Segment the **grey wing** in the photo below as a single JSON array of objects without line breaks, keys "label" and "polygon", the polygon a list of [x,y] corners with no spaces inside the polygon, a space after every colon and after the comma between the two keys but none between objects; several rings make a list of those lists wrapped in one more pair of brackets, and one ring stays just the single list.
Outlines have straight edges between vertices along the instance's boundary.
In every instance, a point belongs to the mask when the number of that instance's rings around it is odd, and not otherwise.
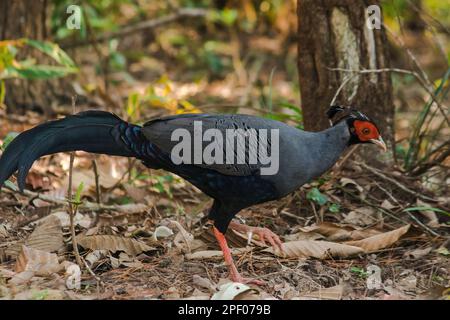
[{"label": "grey wing", "polygon": [[[181,141],[172,137],[176,129],[185,129],[191,138],[190,143],[191,151],[190,164],[214,170],[226,175],[241,176],[246,176],[251,175],[258,171],[263,165],[253,156],[257,154],[260,129],[264,129],[268,130],[283,124],[278,122],[246,115],[219,115],[197,114],[185,114],[155,119],[148,122],[144,125],[143,132],[147,139],[153,143],[164,152],[171,154],[174,147]],[[195,162],[194,156],[195,150],[194,144],[200,142],[204,151],[206,146],[213,144],[219,149],[222,149],[222,163],[208,161],[208,164],[202,156],[201,162]],[[209,141],[204,141],[195,137],[198,132],[200,122],[202,135],[209,129],[214,129],[222,135],[223,141],[214,137]],[[270,133],[266,134],[267,139],[266,148],[270,147]],[[228,129],[234,129],[231,135]],[[197,130],[193,130],[196,122]],[[235,146],[232,148],[228,147],[231,145]]]}]

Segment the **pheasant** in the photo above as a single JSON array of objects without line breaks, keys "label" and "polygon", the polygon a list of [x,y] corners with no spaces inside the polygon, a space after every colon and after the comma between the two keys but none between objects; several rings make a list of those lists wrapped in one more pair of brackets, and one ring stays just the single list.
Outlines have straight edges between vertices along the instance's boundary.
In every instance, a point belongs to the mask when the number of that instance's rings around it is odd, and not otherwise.
[{"label": "pheasant", "polygon": [[[327,113],[332,127],[319,132],[307,132],[277,121],[248,115],[224,114],[183,114],[153,119],[141,126],[124,121],[112,113],[101,111],[86,111],[58,120],[46,122],[21,133],[7,147],[0,159],[0,187],[16,170],[19,189],[23,191],[27,174],[35,160],[45,155],[78,150],[94,153],[137,158],[148,168],[161,169],[171,172],[185,179],[215,200],[207,216],[213,223],[214,234],[223,252],[225,262],[228,267],[231,279],[235,282],[262,284],[261,280],[242,278],[236,267],[224,235],[229,228],[258,235],[260,239],[282,249],[280,238],[267,228],[251,227],[231,221],[242,209],[265,202],[282,198],[322,174],[334,165],[346,148],[353,144],[372,143],[386,151],[386,146],[375,123],[363,113],[348,107],[332,106]],[[185,148],[180,148],[180,137],[184,135],[199,138],[197,125],[201,125],[204,135],[199,144],[191,143]],[[252,161],[254,150],[271,152],[270,159],[278,163],[274,165],[262,160]],[[202,157],[206,152],[207,145],[214,150],[212,159]],[[229,130],[235,133],[236,141],[229,141]],[[220,161],[221,154],[227,161]],[[232,143],[237,148],[228,148]],[[239,147],[245,146],[241,154]],[[268,170],[271,165],[273,170]]]}]

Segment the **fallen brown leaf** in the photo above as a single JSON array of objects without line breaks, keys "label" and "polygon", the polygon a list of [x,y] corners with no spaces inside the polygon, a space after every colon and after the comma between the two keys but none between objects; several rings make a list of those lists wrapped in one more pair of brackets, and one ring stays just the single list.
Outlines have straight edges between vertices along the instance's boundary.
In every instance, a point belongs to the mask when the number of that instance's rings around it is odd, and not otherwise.
[{"label": "fallen brown leaf", "polygon": [[30,271],[37,275],[48,275],[58,271],[60,268],[57,255],[56,254],[22,246],[22,250],[18,256],[15,266],[15,272],[19,273],[27,271]]},{"label": "fallen brown leaf", "polygon": [[345,287],[343,284],[339,284],[339,285],[327,288],[322,288],[316,291],[307,293],[301,293],[299,297],[300,298],[304,297],[321,299],[332,300],[341,300],[343,296],[345,291]]},{"label": "fallen brown leaf", "polygon": [[370,252],[379,250],[390,246],[399,240],[401,236],[405,234],[409,229],[411,225],[406,225],[402,227],[385,233],[384,233],[360,240],[354,241],[349,241],[345,242],[345,244],[362,248],[366,252]]},{"label": "fallen brown leaf", "polygon": [[340,184],[344,187],[348,185],[352,185],[353,186],[357,189],[359,193],[363,193],[364,192],[364,188],[360,186],[357,182],[352,179],[344,177],[340,179]]},{"label": "fallen brown leaf", "polygon": [[286,242],[282,244],[284,252],[279,252],[281,251],[277,248],[270,247],[262,251],[273,253],[278,256],[283,257],[292,258],[297,257],[301,258],[312,257],[320,259],[325,259],[329,257],[346,257],[356,255],[364,252],[363,249],[355,246],[325,241],[305,240],[301,240],[299,241]]},{"label": "fallen brown leaf", "polygon": [[142,242],[134,239],[121,237],[117,236],[107,235],[95,235],[93,236],[77,236],[78,244],[85,248],[93,250],[108,250],[112,252],[123,251],[132,256],[135,256],[143,252],[155,250],[154,248],[149,246]]},{"label": "fallen brown leaf", "polygon": [[376,210],[370,207],[359,207],[352,211],[347,214],[344,219],[343,222],[347,224],[359,226],[364,227],[368,225],[370,225],[378,221],[380,217],[379,216]]},{"label": "fallen brown leaf", "polygon": [[47,252],[52,252],[57,251],[64,245],[63,241],[63,237],[60,220],[56,217],[52,216],[47,219],[40,224],[35,229],[27,239],[19,241],[14,244],[6,250],[6,255],[13,257],[15,257],[19,254],[22,249],[22,245],[25,245],[29,248],[40,250]]},{"label": "fallen brown leaf", "polygon": [[[432,228],[438,228],[440,225],[439,220],[437,216],[436,212],[429,210],[420,210],[419,212],[428,220],[427,225]],[[417,206],[422,207],[432,207],[432,206],[424,202],[419,199],[417,199]]]},{"label": "fallen brown leaf", "polygon": [[123,184],[123,186],[127,194],[136,202],[143,202],[147,193],[144,189],[140,188],[137,187],[131,184],[125,183],[127,184]]},{"label": "fallen brown leaf", "polygon": [[328,222],[324,222],[317,225],[304,228],[301,228],[302,231],[307,232],[315,232],[323,235],[330,241],[360,240],[374,235],[380,234],[381,232],[377,230],[373,229],[356,229],[355,227],[344,225],[340,225],[333,223]]},{"label": "fallen brown leaf", "polygon": [[23,271],[25,272],[17,273],[8,281],[9,286],[10,285],[18,286],[30,281],[34,276],[35,275],[33,271]]},{"label": "fallen brown leaf", "polygon": [[432,251],[433,247],[429,246],[431,247],[428,247],[421,249],[420,248],[412,250],[409,250],[404,253],[404,256],[407,258],[414,259],[418,259],[423,257],[430,253]]}]

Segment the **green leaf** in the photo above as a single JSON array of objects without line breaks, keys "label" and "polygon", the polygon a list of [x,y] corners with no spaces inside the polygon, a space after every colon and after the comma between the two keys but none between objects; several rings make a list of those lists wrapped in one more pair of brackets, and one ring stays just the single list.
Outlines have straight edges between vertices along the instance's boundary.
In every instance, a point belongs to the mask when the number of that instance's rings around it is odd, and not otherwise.
[{"label": "green leaf", "polygon": [[127,115],[131,118],[129,119],[134,119],[134,117],[139,108],[140,104],[140,98],[138,93],[137,92],[133,92],[128,96],[127,107]]},{"label": "green leaf", "polygon": [[351,267],[350,270],[350,272],[357,274],[359,276],[364,278],[368,276],[368,273],[361,268],[357,267]]},{"label": "green leaf", "polygon": [[44,289],[46,290],[42,290],[34,293],[32,297],[33,300],[45,300],[48,296],[48,289]]},{"label": "green leaf", "polygon": [[82,181],[77,188],[76,193],[74,198],[74,202],[77,203],[81,203],[81,197],[84,186],[84,184]]},{"label": "green leaf", "polygon": [[302,109],[300,107],[290,103],[286,101],[282,101],[280,104],[280,106],[287,108],[295,112],[300,116],[302,116]]},{"label": "green leaf", "polygon": [[436,249],[436,252],[444,256],[448,256],[446,257],[450,256],[450,252],[447,248],[443,247],[439,247],[441,248]]},{"label": "green leaf", "polygon": [[340,205],[335,203],[332,203],[329,207],[329,211],[334,213],[338,213],[340,210]]},{"label": "green leaf", "polygon": [[37,79],[47,79],[61,77],[68,75],[68,74],[77,72],[76,69],[66,67],[45,65],[33,65],[25,67],[23,66],[15,67],[11,66],[5,69],[3,73],[0,75],[0,79],[14,78]]},{"label": "green leaf", "polygon": [[8,180],[7,179],[4,183],[5,187],[7,187],[12,190],[16,192],[20,191],[19,190],[17,186],[15,184]]},{"label": "green leaf", "polygon": [[5,150],[6,148],[11,142],[14,138],[18,136],[19,133],[15,132],[11,132],[7,134],[7,135],[3,141],[3,143],[1,147],[2,150]]},{"label": "green leaf", "polygon": [[323,205],[324,205],[328,202],[328,198],[323,194],[320,192],[318,188],[314,188],[308,192],[307,195],[307,199],[313,201],[322,206]]},{"label": "green leaf", "polygon": [[5,84],[4,80],[0,80],[0,108],[2,104],[3,105],[6,92]]},{"label": "green leaf", "polygon": [[269,91],[268,104],[268,108],[271,113],[273,109],[273,89],[273,82],[272,84],[274,74],[276,69],[276,66],[272,68],[269,78]]},{"label": "green leaf", "polygon": [[40,41],[29,39],[25,39],[24,42],[29,45],[45,53],[54,59],[55,61],[64,66],[72,68],[77,68],[74,62],[57,44],[49,42]]},{"label": "green leaf", "polygon": [[234,24],[238,17],[238,11],[234,9],[229,9],[227,8],[223,10],[217,10],[211,11],[209,15],[207,17],[208,20],[215,22],[220,22],[228,26],[230,26]]}]

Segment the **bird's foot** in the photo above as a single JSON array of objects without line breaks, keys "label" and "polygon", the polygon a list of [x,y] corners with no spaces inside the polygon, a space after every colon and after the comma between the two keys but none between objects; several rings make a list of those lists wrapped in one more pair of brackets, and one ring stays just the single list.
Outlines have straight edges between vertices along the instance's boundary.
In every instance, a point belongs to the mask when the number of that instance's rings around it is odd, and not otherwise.
[{"label": "bird's foot", "polygon": [[282,242],[279,237],[279,236],[267,228],[247,226],[248,225],[241,224],[234,222],[230,223],[230,228],[234,229],[234,230],[246,233],[249,235],[250,240],[255,233],[258,236],[260,241],[265,245],[267,240],[274,248],[277,247],[283,252]]},{"label": "bird's foot", "polygon": [[263,285],[266,283],[263,281],[249,278],[245,278],[240,275],[233,261],[230,250],[227,243],[225,236],[219,230],[214,227],[213,230],[219,244],[223,253],[225,262],[228,266],[230,277],[233,282],[237,282],[247,284]]},{"label": "bird's foot", "polygon": [[250,227],[250,231],[248,232],[252,232],[254,234],[258,235],[260,241],[266,244],[266,239],[273,247],[277,247],[282,251],[283,251],[282,242],[278,235],[277,235],[269,229],[268,228],[254,227]]}]

